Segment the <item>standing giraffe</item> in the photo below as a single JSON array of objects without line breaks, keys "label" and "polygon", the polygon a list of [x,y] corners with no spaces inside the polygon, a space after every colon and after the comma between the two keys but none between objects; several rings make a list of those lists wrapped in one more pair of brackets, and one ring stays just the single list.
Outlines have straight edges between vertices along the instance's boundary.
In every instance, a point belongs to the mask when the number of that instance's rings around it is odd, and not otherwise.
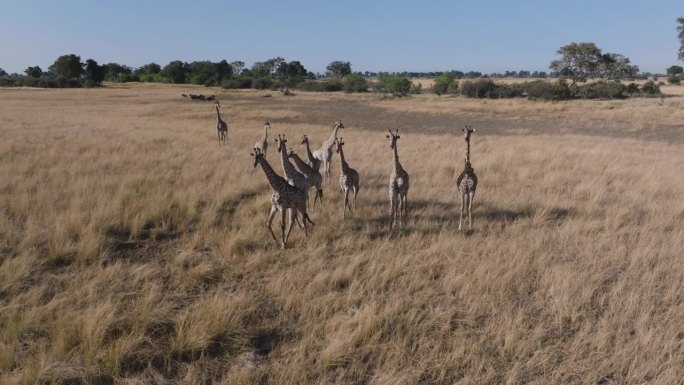
[{"label": "standing giraffe", "polygon": [[313,156],[322,162],[324,169],[324,175],[327,181],[330,175],[330,164],[333,154],[332,147],[337,137],[337,132],[339,128],[345,129],[342,123],[340,120],[336,121],[331,133],[330,137],[326,140],[318,150],[314,151]]},{"label": "standing giraffe", "polygon": [[227,123],[221,119],[220,112],[219,113],[220,104],[218,100],[218,99],[214,100],[217,116],[217,131],[219,142],[219,146],[222,142],[225,143],[227,138],[228,128]]},{"label": "standing giraffe", "polygon": [[255,148],[259,148],[264,155],[265,156],[266,156],[268,145],[268,129],[270,129],[270,122],[265,122],[264,127],[264,134],[261,140],[259,141],[255,144]]},{"label": "standing giraffe", "polygon": [[289,183],[303,191],[307,197],[307,205],[308,203],[308,193],[310,185],[305,175],[297,171],[295,167],[289,161],[286,144],[288,140],[283,136],[279,135],[275,140],[277,144],[278,151],[281,155],[282,166],[285,177]]},{"label": "standing giraffe", "polygon": [[309,140],[307,135],[303,135],[301,143],[306,145],[307,156],[308,160],[309,167],[310,166],[317,171],[319,171],[320,170],[321,160],[315,158],[313,154],[310,149]]},{"label": "standing giraffe", "polygon": [[389,193],[391,206],[390,209],[390,222],[389,227],[391,231],[399,216],[403,227],[405,224],[408,210],[407,201],[407,196],[409,188],[409,174],[404,170],[399,161],[397,145],[397,140],[401,137],[396,129],[394,134],[390,129],[386,136],[390,143],[390,147],[393,151],[393,167],[389,182]]},{"label": "standing giraffe", "polygon": [[[254,148],[254,153],[250,154],[254,157],[254,168],[259,164],[262,168],[273,191],[271,198],[271,209],[268,220],[267,226],[274,240],[284,249],[286,246],[293,224],[297,218],[297,214],[301,212],[303,219],[303,227],[307,236],[308,236],[307,220],[311,225],[314,225],[307,213],[306,204],[306,193],[299,189],[291,185],[281,176],[277,175],[265,158],[263,153],[259,148]],[[281,228],[282,240],[279,242],[271,226],[276,211],[280,211],[281,215]],[[289,223],[287,233],[285,232],[286,224],[286,214],[289,210]]]},{"label": "standing giraffe", "polygon": [[320,173],[305,162],[299,157],[294,150],[290,149],[288,155],[295,163],[299,169],[301,173],[305,176],[308,182],[310,187],[315,187],[316,193],[313,204],[315,208],[317,198],[318,200],[319,198],[322,205],[323,190],[322,192],[322,177]]},{"label": "standing giraffe", "polygon": [[471,135],[475,130],[470,126],[466,125],[463,130],[466,144],[465,161],[464,169],[460,175],[457,178],[456,182],[457,188],[461,196],[461,209],[458,229],[461,230],[464,212],[467,208],[468,214],[468,225],[469,229],[472,229],[472,202],[477,188],[478,180],[470,161],[470,139]]},{"label": "standing giraffe", "polygon": [[347,206],[352,212],[352,208],[349,204],[349,200],[348,198],[350,189],[354,190],[353,208],[356,208],[356,199],[359,189],[359,175],[357,171],[349,167],[349,166],[344,157],[343,148],[344,143],[341,137],[335,140],[337,146],[335,151],[339,153],[341,169],[340,178],[340,186],[345,195],[343,211],[343,218],[345,218]]}]

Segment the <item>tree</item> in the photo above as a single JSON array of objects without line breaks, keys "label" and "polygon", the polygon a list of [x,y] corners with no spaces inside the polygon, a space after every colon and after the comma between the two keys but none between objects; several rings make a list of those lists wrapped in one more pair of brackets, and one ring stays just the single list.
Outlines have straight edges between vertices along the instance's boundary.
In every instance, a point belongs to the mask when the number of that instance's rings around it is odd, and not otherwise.
[{"label": "tree", "polygon": [[680,24],[677,28],[678,33],[678,37],[680,41],[680,46],[678,54],[679,61],[680,60],[684,61],[684,17],[679,17],[676,22]]},{"label": "tree", "polygon": [[332,61],[326,68],[328,72],[328,76],[332,76],[334,77],[341,78],[347,75],[352,73],[351,66],[350,62],[336,61]]},{"label": "tree", "polygon": [[106,73],[106,67],[98,65],[96,61],[92,59],[87,59],[85,67],[85,75],[86,79],[90,80],[96,84],[101,84],[105,77]]},{"label": "tree", "polygon": [[668,76],[675,76],[684,73],[684,69],[682,66],[674,65],[670,67],[666,70]]},{"label": "tree", "polygon": [[132,74],[132,69],[124,65],[121,65],[117,63],[109,63],[103,66],[106,67],[105,74],[105,79],[109,81],[116,81],[121,80],[122,75],[128,75]]},{"label": "tree", "polygon": [[379,90],[385,93],[389,93],[395,96],[400,97],[408,96],[411,92],[412,85],[411,81],[407,78],[403,76],[379,76]]},{"label": "tree", "polygon": [[162,69],[161,74],[169,79],[172,83],[179,84],[184,84],[186,81],[186,76],[188,72],[188,65],[178,60],[169,63]]},{"label": "tree", "polygon": [[561,59],[552,61],[550,67],[552,70],[557,71],[562,75],[569,76],[572,80],[571,86],[578,82],[584,82],[596,72],[602,54],[600,49],[593,43],[585,43],[587,42],[578,43],[572,43],[562,47],[556,52],[563,57]]},{"label": "tree", "polygon": [[0,69],[0,76],[8,76],[8,73],[4,70],[1,68]]},{"label": "tree", "polygon": [[631,78],[635,77],[639,71],[639,67],[630,63],[630,59],[620,54],[607,53],[600,55],[596,68],[596,76],[604,80],[612,79]]},{"label": "tree", "polygon": [[146,74],[153,75],[161,73],[162,67],[158,64],[153,62],[144,65],[134,71],[137,74]]},{"label": "tree", "polygon": [[41,77],[43,73],[42,69],[38,66],[33,66],[35,67],[29,67],[23,72],[25,72],[27,76],[37,78]]},{"label": "tree", "polygon": [[230,65],[232,68],[232,73],[238,75],[240,75],[245,67],[245,63],[242,61],[234,61],[230,63]]},{"label": "tree", "polygon": [[80,60],[80,56],[73,54],[65,55],[59,57],[49,68],[54,74],[58,76],[62,76],[67,79],[76,78],[80,77],[84,72],[83,65]]}]

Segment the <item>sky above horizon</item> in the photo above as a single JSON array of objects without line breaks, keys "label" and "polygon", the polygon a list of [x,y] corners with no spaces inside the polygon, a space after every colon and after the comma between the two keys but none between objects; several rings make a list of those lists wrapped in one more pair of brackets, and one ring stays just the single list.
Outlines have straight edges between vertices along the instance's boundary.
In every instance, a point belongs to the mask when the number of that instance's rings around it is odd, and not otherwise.
[{"label": "sky above horizon", "polygon": [[38,65],[45,71],[59,56],[74,53],[84,61],[91,58],[102,64],[113,62],[136,68],[152,62],[164,65],[174,60],[190,62],[200,60],[242,60],[249,67],[252,63],[280,56],[288,61],[298,60],[310,71],[323,73],[330,62],[337,60],[350,61],[353,71],[433,71],[456,70],[489,73],[511,70],[549,71],[548,64],[559,56],[555,53],[561,46],[574,42],[593,42],[604,51],[625,55],[644,72],[662,73],[671,65],[683,65],[677,59],[678,46],[676,17],[684,16],[682,1],[666,0],[655,2],[626,0],[524,1],[485,0],[481,1],[382,1],[370,0],[324,1],[304,0],[218,1],[208,2],[143,0],[135,3],[74,0],[62,2],[27,0],[0,0],[3,21],[0,25],[0,67],[10,73],[23,73],[27,67]]}]

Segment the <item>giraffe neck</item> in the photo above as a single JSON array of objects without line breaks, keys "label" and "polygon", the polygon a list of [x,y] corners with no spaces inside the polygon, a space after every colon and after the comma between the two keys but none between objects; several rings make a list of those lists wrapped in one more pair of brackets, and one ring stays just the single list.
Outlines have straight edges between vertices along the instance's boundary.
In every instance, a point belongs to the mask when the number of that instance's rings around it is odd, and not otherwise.
[{"label": "giraffe neck", "polygon": [[395,141],[393,151],[394,170],[396,173],[396,171],[401,169],[401,166],[399,160],[397,144]]},{"label": "giraffe neck", "polygon": [[312,168],[300,158],[298,154],[294,153],[291,156],[295,163],[300,169],[301,170],[309,170]]},{"label": "giraffe neck", "polygon": [[272,189],[276,191],[280,191],[283,185],[288,182],[277,174],[275,172],[267,161],[263,158],[259,158],[258,162],[261,166],[263,170]]},{"label": "giraffe neck", "polygon": [[306,147],[307,155],[308,159],[311,161],[315,159],[316,159],[313,155],[313,154],[310,149],[309,143],[308,139],[305,143]]},{"label": "giraffe neck", "polygon": [[218,105],[214,106],[216,107],[217,119],[218,122],[221,122],[221,118],[220,116],[219,109]]},{"label": "giraffe neck", "polygon": [[326,149],[330,149],[333,145],[334,141],[335,141],[339,125],[336,124],[332,131],[331,135],[327,141],[325,143],[323,147]]},{"label": "giraffe neck", "polygon": [[292,165],[289,161],[287,152],[287,148],[285,143],[279,142],[281,157],[283,171],[286,176],[286,177],[290,178],[296,171]]},{"label": "giraffe neck", "polygon": [[465,157],[465,161],[468,165],[470,162],[470,142],[469,138],[467,139],[466,140],[466,148]]},{"label": "giraffe neck", "polygon": [[263,141],[264,143],[267,142],[268,130],[268,126],[265,126],[264,129]]},{"label": "giraffe neck", "polygon": [[348,163],[346,162],[343,150],[340,146],[339,153],[340,163],[342,172],[346,174],[348,169],[349,169]]}]

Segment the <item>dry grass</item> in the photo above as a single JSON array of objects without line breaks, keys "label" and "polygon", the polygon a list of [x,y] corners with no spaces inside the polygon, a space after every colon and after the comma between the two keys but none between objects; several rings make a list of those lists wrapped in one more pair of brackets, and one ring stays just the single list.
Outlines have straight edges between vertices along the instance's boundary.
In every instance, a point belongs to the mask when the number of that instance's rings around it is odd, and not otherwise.
[{"label": "dry grass", "polygon": [[[223,115],[229,124],[228,146],[217,147],[213,105],[180,99],[181,87],[145,85],[91,90],[0,90],[0,291],[0,382],[10,384],[57,383],[219,383],[230,384],[263,383],[475,384],[490,383],[682,383],[684,369],[684,246],[683,157],[680,140],[681,100],[675,97],[659,106],[652,100],[586,103],[481,102],[423,96],[406,101],[376,101],[373,96],[311,94],[263,99],[255,91],[222,94]],[[358,209],[347,221],[341,221],[342,200],[336,183],[340,160],[334,157],[333,182],[325,187],[325,205],[312,211],[314,230],[307,239],[299,228],[292,231],[290,248],[281,252],[264,227],[269,207],[269,192],[261,169],[253,169],[249,149],[261,134],[263,120],[272,120],[273,134],[286,133],[293,143],[304,133],[320,144],[334,119],[343,119],[346,160],[362,174]],[[462,137],[420,125],[442,119],[444,127],[459,127],[472,120],[483,120],[473,137],[473,165],[481,180],[474,206],[475,231],[457,232],[457,207],[452,178],[462,165]],[[398,152],[411,177],[409,226],[393,234],[387,232],[388,208],[387,186],[391,157],[380,118],[389,112],[403,118],[391,124],[403,132]],[[590,125],[591,133],[571,134],[571,127]],[[270,149],[267,159],[280,171],[277,154]],[[656,130],[674,124],[672,131]]]}]

